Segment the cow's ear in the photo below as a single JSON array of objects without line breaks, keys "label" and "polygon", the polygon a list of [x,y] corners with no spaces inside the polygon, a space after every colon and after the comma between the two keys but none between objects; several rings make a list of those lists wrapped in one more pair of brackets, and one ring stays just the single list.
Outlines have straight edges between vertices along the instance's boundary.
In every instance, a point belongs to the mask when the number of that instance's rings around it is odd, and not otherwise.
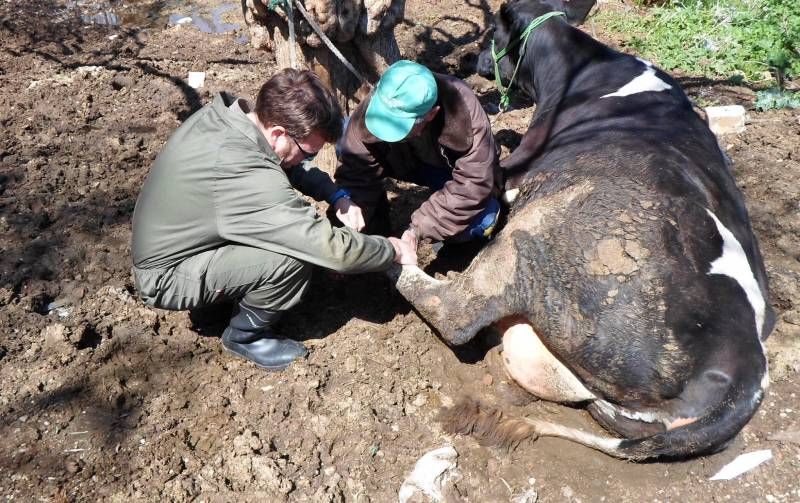
[{"label": "cow's ear", "polygon": [[564,0],[564,11],[567,15],[568,22],[573,25],[579,25],[584,22],[590,11],[595,4],[597,0]]},{"label": "cow's ear", "polygon": [[512,14],[509,5],[512,2],[506,2],[502,4],[498,13],[498,21],[504,26],[509,26],[512,21]]}]

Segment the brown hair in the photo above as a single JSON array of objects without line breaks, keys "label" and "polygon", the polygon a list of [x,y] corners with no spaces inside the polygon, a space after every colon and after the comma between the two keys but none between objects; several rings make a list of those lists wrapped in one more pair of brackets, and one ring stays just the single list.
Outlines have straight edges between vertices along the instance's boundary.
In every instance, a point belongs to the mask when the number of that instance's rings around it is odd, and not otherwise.
[{"label": "brown hair", "polygon": [[336,142],[342,135],[342,113],[341,108],[329,89],[324,85],[318,76],[309,71],[288,68],[280,71],[268,80],[261,88],[257,97],[255,111],[259,120],[265,127],[278,126],[285,128],[289,135],[296,139],[303,139],[316,132],[329,142]]}]

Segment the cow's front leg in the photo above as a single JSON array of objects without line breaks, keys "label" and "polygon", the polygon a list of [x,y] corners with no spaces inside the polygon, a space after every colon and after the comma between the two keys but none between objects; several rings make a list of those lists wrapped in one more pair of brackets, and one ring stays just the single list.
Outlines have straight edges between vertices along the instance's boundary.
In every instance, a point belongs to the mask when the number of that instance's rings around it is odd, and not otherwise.
[{"label": "cow's front leg", "polygon": [[394,282],[396,288],[400,292],[427,323],[432,326],[447,343],[453,345],[464,344],[473,338],[479,331],[507,314],[507,306],[498,298],[489,298],[475,293],[467,286],[468,282],[463,277],[452,281],[441,281],[431,277],[416,266],[404,266],[394,265],[387,273]]}]

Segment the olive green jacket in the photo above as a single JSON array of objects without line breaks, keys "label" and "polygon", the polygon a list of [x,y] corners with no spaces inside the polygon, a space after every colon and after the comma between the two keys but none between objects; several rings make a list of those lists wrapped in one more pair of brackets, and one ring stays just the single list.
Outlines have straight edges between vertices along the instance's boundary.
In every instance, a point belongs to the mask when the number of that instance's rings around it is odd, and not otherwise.
[{"label": "olive green jacket", "polygon": [[396,255],[392,246],[384,237],[364,235],[347,228],[336,228],[297,193],[294,188],[320,201],[328,198],[336,189],[329,176],[320,170],[297,166],[286,171],[280,166],[280,160],[258,128],[246,116],[248,102],[220,93],[211,103],[194,114],[174,133],[158,156],[141,191],[134,210],[132,248],[134,271],[171,268],[189,257],[208,250],[232,244],[257,247],[340,272],[355,273],[387,269]]}]

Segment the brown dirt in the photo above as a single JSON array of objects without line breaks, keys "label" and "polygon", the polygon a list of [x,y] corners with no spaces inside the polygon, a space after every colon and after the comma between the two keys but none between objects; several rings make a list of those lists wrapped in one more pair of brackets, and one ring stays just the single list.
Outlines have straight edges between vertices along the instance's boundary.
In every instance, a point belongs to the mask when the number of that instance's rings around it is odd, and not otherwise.
[{"label": "brown dirt", "polygon": [[[85,25],[76,10],[59,1],[4,2],[0,9],[0,347],[0,494],[8,500],[40,500],[391,501],[419,456],[449,442],[459,451],[458,476],[448,493],[452,501],[510,501],[532,488],[541,501],[799,501],[800,445],[770,440],[775,433],[800,431],[800,304],[800,125],[797,112],[751,112],[747,132],[724,139],[764,252],[779,322],[769,344],[773,385],[761,410],[727,450],[717,455],[676,463],[629,464],[556,439],[529,442],[508,453],[478,446],[471,438],[445,436],[435,419],[438,409],[465,393],[504,403],[513,394],[494,362],[497,350],[490,336],[455,352],[440,342],[379,274],[334,281],[321,271],[307,300],[286,318],[281,330],[304,339],[312,349],[309,359],[278,373],[268,373],[221,353],[218,338],[228,314],[224,307],[195,313],[171,313],[142,307],[130,293],[130,214],[147,169],[170,132],[219,89],[250,97],[275,68],[270,56],[235,42],[245,29],[203,34],[196,26],[167,26],[167,14],[191,12],[189,7],[161,2],[116,5],[120,27]],[[489,104],[498,98],[490,82],[472,75],[469,69],[497,2],[407,1],[407,19],[397,32],[405,56],[466,78]],[[708,482],[708,477],[737,454],[771,448],[775,459],[732,482]],[[706,102],[753,104],[751,90],[686,78],[689,93]],[[599,431],[584,412],[539,402],[510,408],[519,414],[540,414]],[[515,145],[533,110],[523,107],[498,118],[495,130],[506,147]],[[184,84],[188,71],[207,71],[206,86],[197,91]],[[196,7],[206,15],[217,0],[202,0]],[[236,9],[222,16],[227,22],[242,24]],[[397,214],[398,223],[412,205],[405,203]]]}]

